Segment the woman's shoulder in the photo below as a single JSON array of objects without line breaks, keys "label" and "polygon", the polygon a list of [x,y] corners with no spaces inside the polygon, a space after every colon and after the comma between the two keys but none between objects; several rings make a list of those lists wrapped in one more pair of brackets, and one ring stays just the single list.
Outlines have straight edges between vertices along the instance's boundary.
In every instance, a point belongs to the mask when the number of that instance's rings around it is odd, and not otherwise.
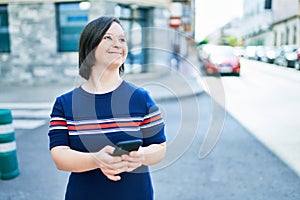
[{"label": "woman's shoulder", "polygon": [[77,88],[70,89],[62,93],[55,98],[58,99],[63,100],[72,98],[75,92],[79,90],[79,87],[75,87]]},{"label": "woman's shoulder", "polygon": [[149,92],[144,88],[133,83],[132,82],[124,81],[124,87],[132,93],[136,95],[148,95]]},{"label": "woman's shoulder", "polygon": [[132,103],[135,104],[141,103],[142,102],[146,104],[147,105],[151,105],[155,104],[155,101],[151,95],[151,93],[146,89],[140,86],[138,86],[132,83],[126,82],[124,83],[128,86],[125,87],[128,87],[132,89],[132,91],[127,93],[127,97],[129,94]]}]

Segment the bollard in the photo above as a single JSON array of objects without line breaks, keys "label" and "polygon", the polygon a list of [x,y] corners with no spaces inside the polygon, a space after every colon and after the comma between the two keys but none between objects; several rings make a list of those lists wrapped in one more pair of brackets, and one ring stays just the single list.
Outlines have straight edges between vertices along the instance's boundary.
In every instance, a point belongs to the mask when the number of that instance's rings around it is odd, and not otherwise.
[{"label": "bollard", "polygon": [[19,175],[18,163],[17,158],[16,145],[14,133],[14,128],[12,122],[12,115],[10,110],[6,109],[0,109],[0,179],[5,180],[11,179]]}]

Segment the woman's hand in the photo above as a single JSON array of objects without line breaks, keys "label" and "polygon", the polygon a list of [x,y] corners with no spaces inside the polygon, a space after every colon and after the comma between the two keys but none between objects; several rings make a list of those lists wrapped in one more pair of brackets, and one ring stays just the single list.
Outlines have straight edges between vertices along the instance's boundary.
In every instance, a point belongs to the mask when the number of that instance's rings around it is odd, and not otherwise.
[{"label": "woman's hand", "polygon": [[125,154],[121,156],[122,160],[126,162],[127,162],[127,168],[126,172],[130,172],[143,165],[143,163],[145,159],[143,147],[140,147],[138,151],[133,151],[131,152],[127,155]]},{"label": "woman's hand", "polygon": [[119,156],[112,156],[115,148],[111,146],[107,146],[100,150],[99,152],[95,153],[96,161],[97,159],[97,164],[102,171],[104,175],[108,177],[110,180],[117,181],[121,179],[121,176],[117,175],[123,172],[130,172],[134,170],[143,165],[151,165],[155,164],[159,162],[164,158],[166,151],[166,143],[162,143],[160,144],[153,144],[146,147],[140,147],[137,151],[133,151],[126,155],[126,154]]},{"label": "woman's hand", "polygon": [[128,171],[128,161],[124,160],[119,156],[112,156],[113,152],[115,148],[111,146],[105,146],[105,147],[95,154],[96,159],[99,167],[105,176],[111,180],[116,181],[120,180],[121,178],[122,177],[117,174]]}]

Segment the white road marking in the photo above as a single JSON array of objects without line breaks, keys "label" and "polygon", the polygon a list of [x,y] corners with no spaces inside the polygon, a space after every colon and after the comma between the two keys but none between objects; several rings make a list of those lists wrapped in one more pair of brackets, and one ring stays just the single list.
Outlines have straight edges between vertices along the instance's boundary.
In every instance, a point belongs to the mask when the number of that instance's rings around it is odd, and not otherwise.
[{"label": "white road marking", "polygon": [[23,129],[28,130],[37,128],[47,123],[49,118],[50,118],[51,109],[53,105],[52,103],[44,102],[22,102],[20,103],[0,102],[0,108],[3,109],[10,109],[13,117],[13,127],[16,129]]},{"label": "white road marking", "polygon": [[24,129],[28,130],[37,128],[43,125],[48,121],[46,120],[35,120],[29,119],[31,120],[23,119],[15,119],[17,120],[13,120],[13,125],[15,129]]}]

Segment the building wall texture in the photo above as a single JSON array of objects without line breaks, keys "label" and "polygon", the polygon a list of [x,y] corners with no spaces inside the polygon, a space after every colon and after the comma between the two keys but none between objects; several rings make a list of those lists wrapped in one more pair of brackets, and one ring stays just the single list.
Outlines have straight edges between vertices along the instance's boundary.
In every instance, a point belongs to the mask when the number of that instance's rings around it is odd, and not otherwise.
[{"label": "building wall texture", "polygon": [[[32,84],[37,82],[40,83],[71,81],[78,77],[78,52],[58,52],[58,32],[56,20],[57,18],[56,14],[55,1],[25,1],[23,2],[6,1],[8,11],[10,46],[10,53],[0,53],[0,84],[20,84],[27,83]],[[167,65],[168,57],[172,51],[172,42],[174,42],[174,37],[179,37],[179,43],[182,43],[181,48],[183,56],[187,53],[186,39],[185,35],[176,36],[176,33],[168,27],[168,16],[158,16],[157,13],[163,13],[162,8],[167,10],[164,6],[159,9],[154,9],[148,21],[149,25],[156,28],[142,30],[147,33],[148,43],[144,48],[151,48],[149,56],[149,63],[155,63]],[[102,15],[114,15],[115,8],[118,3],[117,1],[100,1],[92,0],[89,12],[89,21],[90,21]],[[161,55],[161,52],[166,52],[164,61]]]},{"label": "building wall texture", "polygon": [[290,45],[300,45],[300,24],[299,22],[300,18],[300,14],[299,10],[300,6],[300,0],[272,0],[272,4],[271,9],[265,9],[265,0],[244,0],[244,15],[241,21],[241,33],[244,40],[244,45],[267,45],[271,46]]},{"label": "building wall texture", "polygon": [[285,19],[296,15],[299,14],[299,0],[273,0],[273,6],[274,20],[275,24],[277,22]]},{"label": "building wall texture", "polygon": [[6,83],[25,82],[29,83],[41,79],[44,81],[57,81],[57,79],[67,78],[73,75],[77,65],[77,53],[73,52],[61,53],[57,51],[56,25],[55,8],[55,3],[36,3],[16,4],[12,3],[8,5],[10,42],[11,53],[1,53],[1,76]]}]

